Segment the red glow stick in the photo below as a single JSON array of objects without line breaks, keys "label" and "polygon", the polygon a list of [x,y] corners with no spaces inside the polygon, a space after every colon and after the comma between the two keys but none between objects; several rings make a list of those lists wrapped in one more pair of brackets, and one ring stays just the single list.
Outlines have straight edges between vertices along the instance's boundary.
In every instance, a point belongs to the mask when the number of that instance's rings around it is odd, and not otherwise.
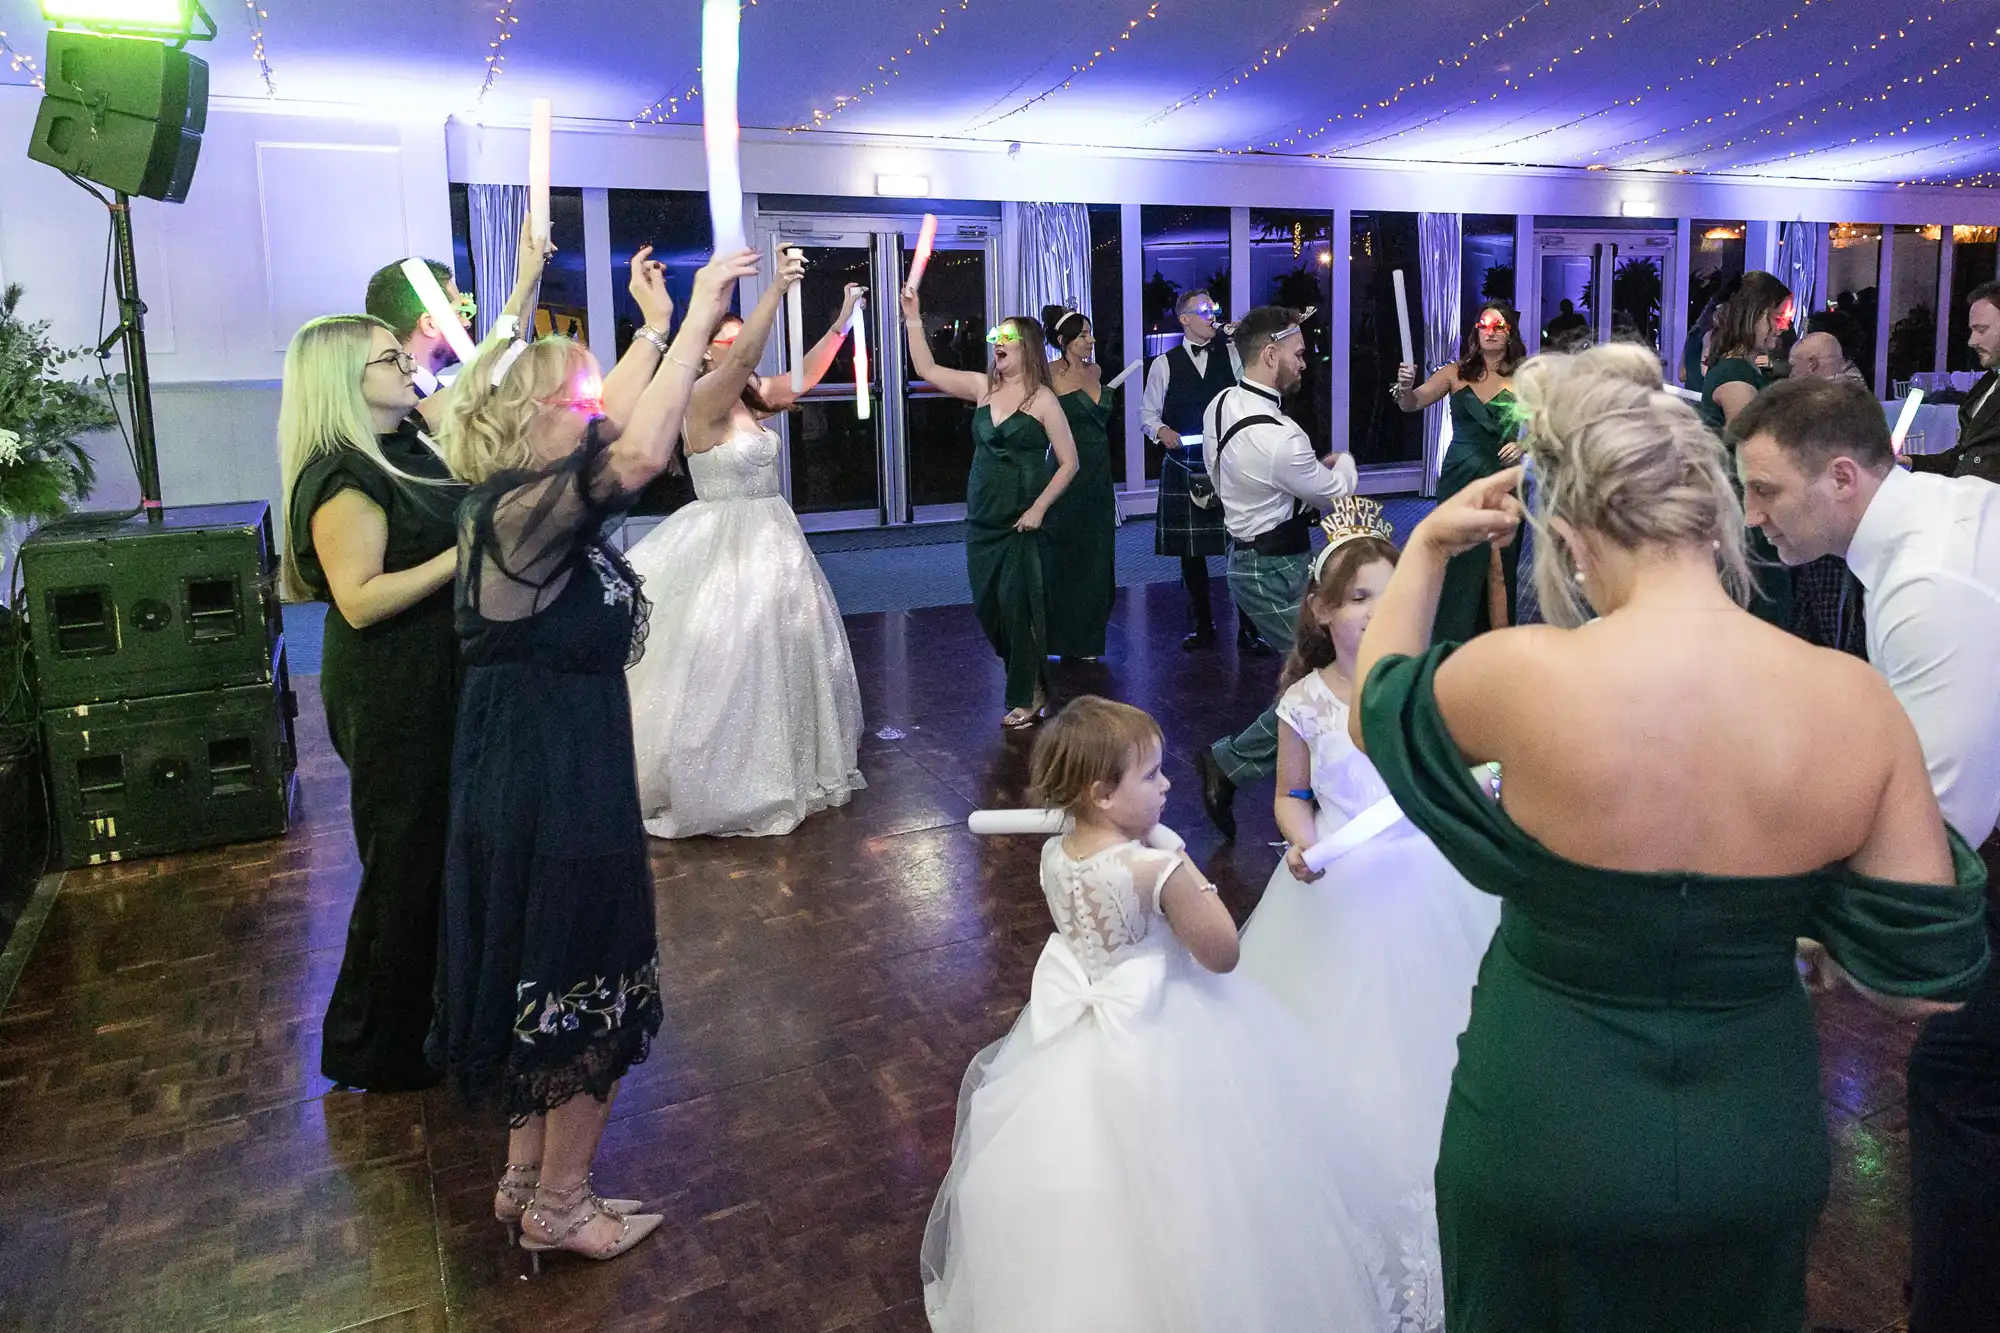
[{"label": "red glow stick", "polygon": [[926,213],[923,218],[917,243],[906,284],[913,291],[919,288],[923,275],[932,255],[937,231],[937,219],[934,214]]}]

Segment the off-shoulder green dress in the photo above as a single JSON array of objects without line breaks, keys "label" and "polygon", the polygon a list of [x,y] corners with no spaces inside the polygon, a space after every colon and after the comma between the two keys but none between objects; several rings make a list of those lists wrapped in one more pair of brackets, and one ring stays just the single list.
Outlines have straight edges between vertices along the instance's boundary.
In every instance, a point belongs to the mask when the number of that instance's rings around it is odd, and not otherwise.
[{"label": "off-shoulder green dress", "polygon": [[1435,1181],[1449,1329],[1457,1333],[1797,1333],[1803,1326],[1808,1243],[1828,1190],[1830,1167],[1811,1003],[1795,968],[1796,939],[1817,938],[1859,982],[1890,995],[1952,999],[1966,996],[1987,965],[1981,860],[1954,834],[1954,887],[1876,881],[1839,868],[1762,879],[1605,870],[1562,859],[1522,831],[1470,776],[1433,699],[1433,674],[1452,648],[1443,644],[1418,657],[1387,658],[1372,671],[1361,700],[1367,752],[1405,813],[1475,886],[1504,898],[1501,923],[1478,976],[1469,1028],[1461,1038]]}]

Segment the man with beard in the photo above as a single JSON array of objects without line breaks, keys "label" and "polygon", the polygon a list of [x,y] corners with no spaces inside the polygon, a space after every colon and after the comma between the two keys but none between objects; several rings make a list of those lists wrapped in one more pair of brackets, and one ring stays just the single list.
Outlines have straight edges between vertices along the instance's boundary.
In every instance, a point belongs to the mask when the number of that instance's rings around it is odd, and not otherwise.
[{"label": "man with beard", "polygon": [[1986,282],[1973,290],[1969,298],[1969,345],[1986,373],[1976,382],[1959,409],[1960,432],[1957,447],[1947,452],[1914,458],[1911,463],[1917,470],[2000,482],[2000,282]]},{"label": "man with beard", "polygon": [[[1311,529],[1319,509],[1356,490],[1356,467],[1350,454],[1338,454],[1329,465],[1320,461],[1305,429],[1282,414],[1282,399],[1297,388],[1305,372],[1300,312],[1285,307],[1263,306],[1252,310],[1237,327],[1233,339],[1244,363],[1240,382],[1213,399],[1203,417],[1204,458],[1221,504],[1229,540],[1227,575],[1233,599],[1272,646],[1289,651],[1309,574]],[[1205,810],[1227,838],[1236,835],[1232,801],[1237,784],[1275,772],[1277,745],[1276,707],[1269,707],[1248,729],[1197,754]]]}]

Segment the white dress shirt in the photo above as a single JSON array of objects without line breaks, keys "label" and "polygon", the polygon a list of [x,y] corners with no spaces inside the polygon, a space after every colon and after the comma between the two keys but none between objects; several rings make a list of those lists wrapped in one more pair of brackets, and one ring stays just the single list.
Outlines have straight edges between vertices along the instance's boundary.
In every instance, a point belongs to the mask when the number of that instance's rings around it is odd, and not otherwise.
[{"label": "white dress shirt", "polygon": [[1872,500],[1846,554],[1846,562],[1864,588],[1868,658],[1884,675],[1914,723],[1945,820],[1977,847],[2000,823],[2000,689],[1993,674],[2000,659],[2000,486],[1982,479],[1916,474],[1894,467]]},{"label": "white dress shirt", "polygon": [[[1223,507],[1225,526],[1232,537],[1247,543],[1291,518],[1295,499],[1322,511],[1336,498],[1356,491],[1357,469],[1350,454],[1340,453],[1331,467],[1320,462],[1304,429],[1282,413],[1280,396],[1271,388],[1245,380],[1212,400],[1203,418],[1203,451],[1205,463]],[[1259,415],[1276,417],[1276,424],[1252,424],[1232,436],[1219,470],[1216,450],[1223,435],[1242,417]]]},{"label": "white dress shirt", "polygon": [[[1163,353],[1155,358],[1148,369],[1141,402],[1142,431],[1147,438],[1158,440],[1170,379],[1169,357]],[[1188,343],[1181,344],[1189,354],[1197,370],[1206,376],[1208,356],[1214,345],[1212,341],[1198,346]],[[1226,344],[1234,378],[1241,380],[1241,360],[1233,344]]]}]

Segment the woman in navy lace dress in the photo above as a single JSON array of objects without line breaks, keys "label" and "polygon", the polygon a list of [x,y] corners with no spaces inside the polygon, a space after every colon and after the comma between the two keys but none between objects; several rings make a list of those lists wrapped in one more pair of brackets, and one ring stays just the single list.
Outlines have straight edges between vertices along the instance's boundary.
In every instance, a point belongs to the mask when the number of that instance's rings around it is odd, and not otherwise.
[{"label": "woman in navy lace dress", "polygon": [[[457,622],[465,671],[454,760],[439,1013],[431,1050],[470,1097],[497,1100],[511,1122],[507,1166],[494,1211],[531,1253],[561,1248],[602,1260],[623,1253],[659,1224],[633,1201],[598,1199],[588,1173],[619,1077],[643,1058],[662,1018],[652,884],[638,798],[625,668],[643,646],[647,604],[631,571],[603,534],[669,462],[701,357],[738,277],[755,272],[755,251],[715,259],[698,274],[686,320],[672,346],[650,322],[606,380],[586,350],[564,337],[492,348],[465,370],[469,390],[454,400],[445,444],[454,472],[476,487],[459,514]],[[662,269],[643,251],[633,260],[633,287],[643,309],[666,309]]]}]

